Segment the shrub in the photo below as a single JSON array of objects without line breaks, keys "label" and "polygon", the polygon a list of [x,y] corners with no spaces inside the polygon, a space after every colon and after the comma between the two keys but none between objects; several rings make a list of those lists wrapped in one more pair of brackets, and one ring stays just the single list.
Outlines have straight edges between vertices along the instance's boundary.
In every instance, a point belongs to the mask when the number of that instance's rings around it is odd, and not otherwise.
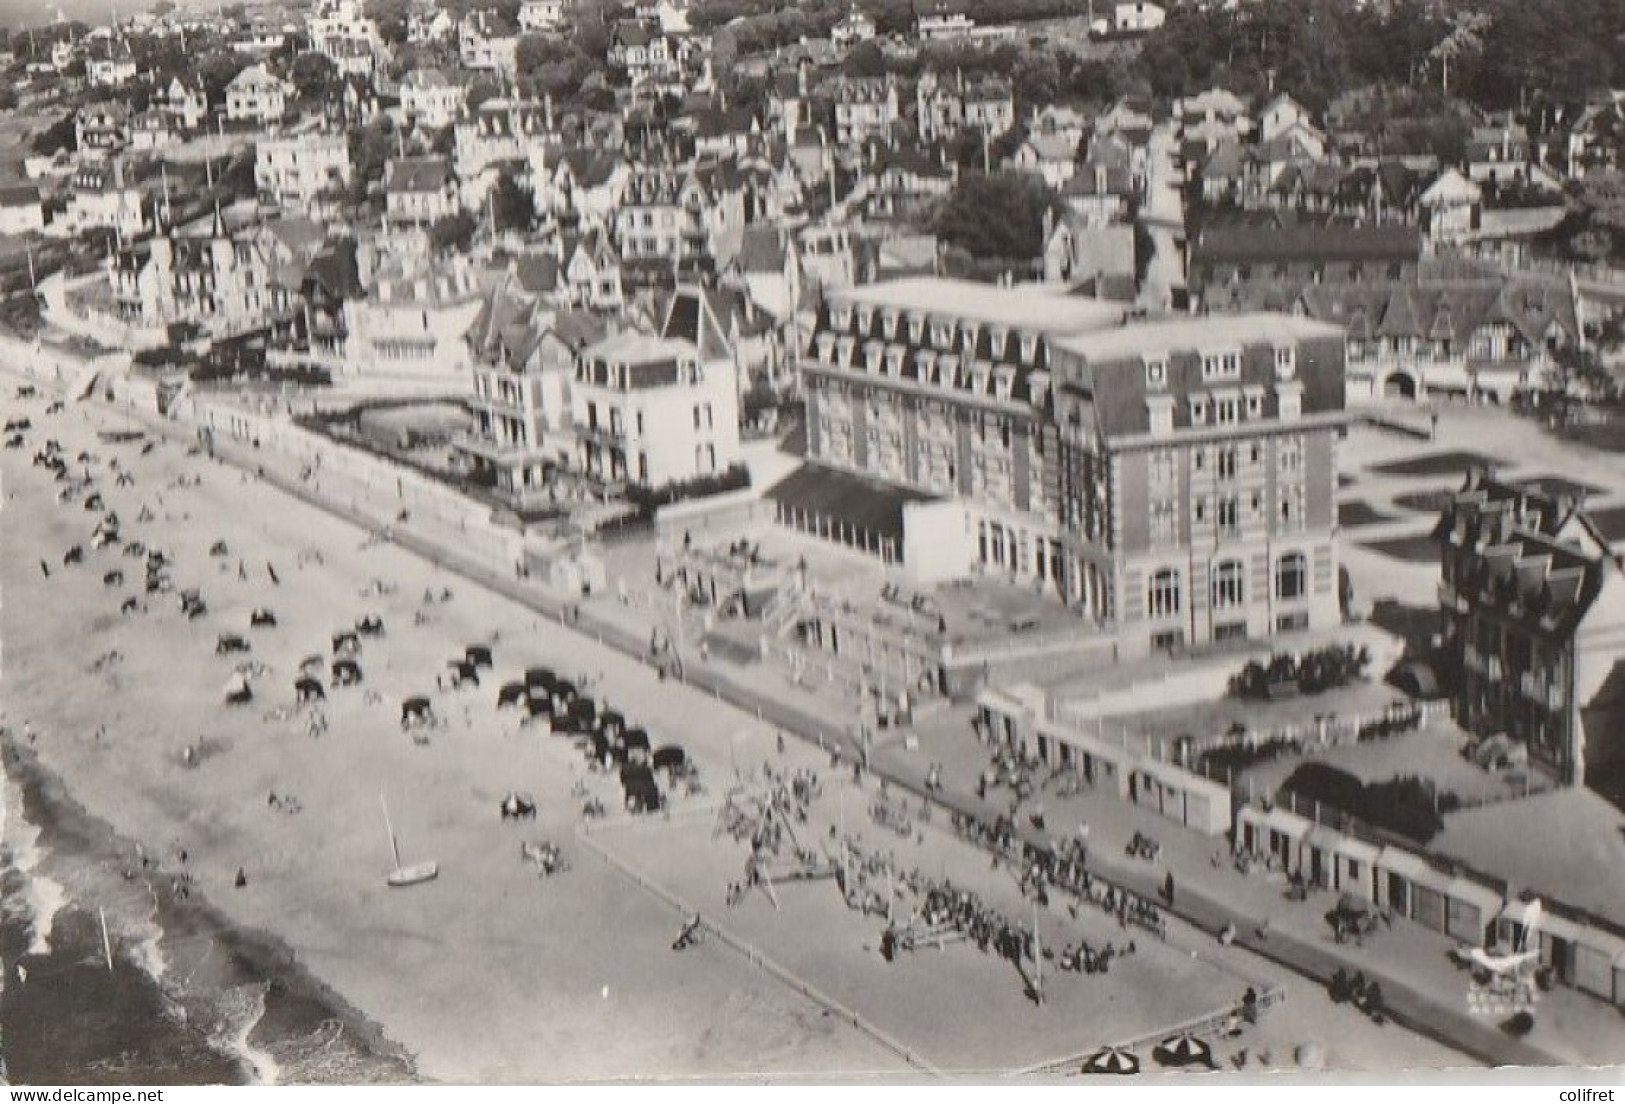
[{"label": "shrub", "polygon": [[1234,697],[1257,700],[1281,695],[1283,690],[1313,695],[1341,687],[1364,677],[1371,660],[1368,648],[1349,645],[1331,645],[1302,654],[1275,653],[1266,664],[1256,660],[1249,661],[1229,682],[1229,693]]}]

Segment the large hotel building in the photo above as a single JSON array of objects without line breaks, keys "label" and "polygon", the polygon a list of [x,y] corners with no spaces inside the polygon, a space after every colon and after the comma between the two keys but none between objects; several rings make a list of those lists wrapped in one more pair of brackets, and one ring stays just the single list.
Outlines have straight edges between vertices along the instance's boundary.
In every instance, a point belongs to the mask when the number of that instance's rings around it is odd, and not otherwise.
[{"label": "large hotel building", "polygon": [[[801,365],[807,406],[808,466],[776,500],[781,521],[878,552],[923,583],[981,572],[1048,587],[1087,617],[1115,629],[1121,655],[1339,623],[1335,446],[1344,418],[1344,334],[1336,327],[1278,314],[1128,322],[1120,307],[1033,288],[1001,288],[941,279],[916,279],[830,292]],[[845,502],[864,516],[828,521]]]}]

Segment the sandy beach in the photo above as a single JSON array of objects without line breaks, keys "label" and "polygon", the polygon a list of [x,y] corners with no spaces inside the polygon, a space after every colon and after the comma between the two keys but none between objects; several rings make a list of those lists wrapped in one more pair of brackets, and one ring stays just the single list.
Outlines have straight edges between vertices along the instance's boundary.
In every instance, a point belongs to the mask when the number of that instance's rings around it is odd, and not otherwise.
[{"label": "sandy beach", "polygon": [[[1110,979],[1072,978],[1060,1006],[1027,1006],[1011,970],[965,946],[943,952],[942,966],[883,965],[873,945],[883,924],[846,911],[828,882],[796,886],[777,909],[761,898],[727,910],[722,889],[744,860],[740,846],[710,830],[735,767],[770,760],[789,770],[828,767],[795,740],[781,757],[772,733],[737,711],[488,593],[350,525],[177,444],[109,443],[98,434],[129,427],[108,409],[80,404],[47,419],[42,401],[20,404],[35,423],[27,449],[5,451],[0,558],[3,716],[20,765],[34,777],[60,779],[89,816],[105,822],[113,864],[139,871],[141,857],[162,867],[161,891],[184,869],[195,899],[308,976],[311,999],[324,995],[374,1064],[369,1073],[455,1082],[921,1076],[895,1051],[716,940],[674,955],[680,912],[599,857],[599,846],[687,907],[699,910],[909,1047],[938,1038],[927,1060],[950,1073],[1018,1068],[1212,1012],[1252,983],[1285,985],[1290,1009],[1248,1041],[1285,1064],[1301,1041],[1328,1043],[1338,1066],[1364,1069],[1465,1064],[1456,1053],[1391,1026],[1380,1030],[1331,1005],[1317,989],[1247,957],[1180,942],[1146,948]],[[671,821],[614,814],[580,842],[578,782],[616,811],[621,797],[614,777],[590,775],[570,741],[520,726],[516,712],[496,709],[496,686],[538,663],[592,683],[592,692],[649,729],[654,744],[680,743],[697,764],[708,791],[672,799]],[[85,473],[122,522],[121,538],[167,551],[175,589],[197,588],[208,613],[189,621],[174,594],[143,593],[141,561],[89,542],[99,516],[28,460],[47,436],[60,440],[76,477]],[[292,685],[304,656],[332,657],[331,636],[366,616],[382,618],[385,634],[362,641],[360,687],[328,686],[319,710],[299,710]],[[988,879],[986,856],[934,826],[911,861]],[[436,860],[439,879],[405,891],[385,887],[392,856],[379,799],[386,799],[404,861]],[[436,688],[448,662],[470,644],[490,645],[496,661],[478,689]],[[546,880],[519,861],[520,840],[559,843],[573,868]],[[417,743],[398,725],[402,698],[426,694],[443,723]],[[830,788],[820,807],[819,829],[862,810],[868,797]],[[516,826],[499,818],[498,802],[513,789],[535,795],[539,818]],[[252,703],[229,708],[222,695],[235,666],[257,664]],[[207,948],[178,943],[164,965],[172,975],[197,969]],[[137,900],[117,909],[132,949],[149,908]],[[217,637],[231,632],[250,641],[249,654],[216,655]],[[1019,908],[1013,880],[985,885]],[[274,611],[275,627],[250,628],[255,608]],[[83,544],[84,563],[65,567],[64,551]],[[107,892],[89,883],[68,888],[68,897]],[[113,459],[135,482],[115,485]]]}]

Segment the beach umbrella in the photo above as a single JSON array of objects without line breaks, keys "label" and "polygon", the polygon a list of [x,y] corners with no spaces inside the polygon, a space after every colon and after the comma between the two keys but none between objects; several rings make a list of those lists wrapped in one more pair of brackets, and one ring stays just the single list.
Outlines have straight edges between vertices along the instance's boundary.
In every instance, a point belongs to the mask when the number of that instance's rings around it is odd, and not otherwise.
[{"label": "beach umbrella", "polygon": [[1092,1055],[1083,1063],[1082,1072],[1092,1074],[1133,1075],[1140,1073],[1140,1061],[1132,1052],[1122,1048],[1109,1046]]},{"label": "beach umbrella", "polygon": [[1153,1053],[1157,1061],[1163,1065],[1181,1067],[1194,1064],[1200,1064],[1212,1068],[1215,1064],[1211,1046],[1205,1041],[1187,1032],[1163,1040]]}]

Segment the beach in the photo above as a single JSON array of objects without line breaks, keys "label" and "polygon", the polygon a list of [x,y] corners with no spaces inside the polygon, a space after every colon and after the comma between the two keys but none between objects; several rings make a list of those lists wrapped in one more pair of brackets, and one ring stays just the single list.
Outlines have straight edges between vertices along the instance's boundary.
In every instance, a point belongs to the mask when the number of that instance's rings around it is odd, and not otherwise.
[{"label": "beach", "polygon": [[[826,883],[796,887],[780,909],[754,898],[730,916],[722,894],[744,855],[708,829],[738,766],[772,761],[787,769],[826,768],[815,748],[777,750],[775,734],[738,711],[450,574],[391,544],[178,444],[104,438],[130,425],[109,409],[79,404],[47,419],[36,403],[30,447],[0,456],[6,524],[0,527],[0,627],[7,772],[51,799],[27,803],[45,849],[33,884],[80,854],[100,878],[61,880],[76,924],[105,909],[121,961],[152,959],[153,927],[174,934],[144,975],[207,981],[237,1012],[211,1035],[221,1080],[411,1080],[487,1082],[776,1077],[919,1078],[901,1052],[932,1036],[935,1015],[959,1042],[928,1057],[948,1073],[1016,1068],[1213,1011],[1251,982],[1289,985],[1290,1015],[1262,1042],[1281,1053],[1318,1036],[1346,1068],[1462,1065],[1455,1053],[1392,1027],[1380,1033],[1262,963],[1182,946],[1143,951],[1133,1015],[1087,1029],[1047,1008],[1020,1019],[1014,974],[963,946],[940,976],[886,968],[874,949],[881,923],[854,921]],[[671,817],[625,818],[614,776],[589,775],[576,748],[496,708],[496,686],[541,663],[576,679],[649,730],[654,745],[680,743],[698,767],[707,792],[672,796]],[[188,620],[175,593],[144,593],[140,559],[89,543],[99,516],[28,459],[51,436],[122,520],[122,538],[167,551],[175,589],[196,589],[208,612]],[[379,617],[384,633],[360,641],[360,686],[325,686],[325,701],[301,710],[293,688],[304,657],[332,658],[332,635]],[[674,955],[670,945],[686,910],[702,911],[833,1000],[817,1000],[717,939]],[[446,687],[447,662],[473,643],[491,648],[495,661],[477,689]],[[985,856],[933,827],[920,856],[944,869],[987,865]],[[413,889],[390,889],[391,828],[403,862],[435,860],[440,877]],[[546,879],[519,860],[520,841],[558,843],[572,867]],[[398,724],[401,701],[426,695],[441,723],[414,740]],[[497,806],[513,790],[535,796],[537,820],[504,824]],[[612,811],[588,842],[578,838],[583,788]],[[239,665],[256,664],[251,703],[227,706],[225,686]],[[1105,980],[1077,1009],[1103,1015],[1114,994]],[[997,986],[999,1016],[983,1018],[973,997]],[[243,636],[248,653],[215,654],[222,634]],[[250,627],[254,609],[274,612],[274,627]],[[843,805],[856,820],[869,797],[855,793]],[[83,563],[63,565],[64,550],[83,544]],[[135,482],[116,486],[111,460]],[[239,939],[243,954],[212,949]],[[860,1012],[861,1027],[831,1006]]]}]

